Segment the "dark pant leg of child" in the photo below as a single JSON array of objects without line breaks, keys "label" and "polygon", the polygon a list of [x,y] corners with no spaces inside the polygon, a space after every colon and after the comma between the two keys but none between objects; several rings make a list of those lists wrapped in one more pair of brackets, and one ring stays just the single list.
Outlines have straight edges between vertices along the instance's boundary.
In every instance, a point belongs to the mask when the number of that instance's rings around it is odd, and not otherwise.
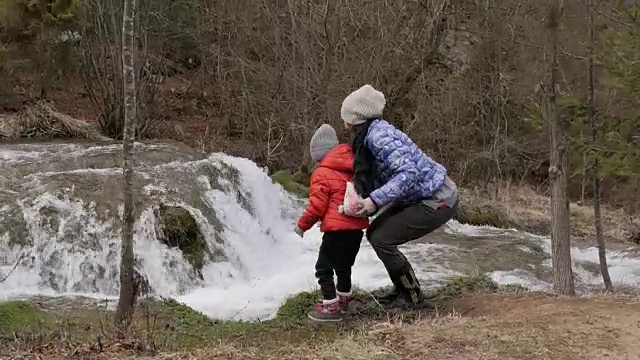
[{"label": "dark pant leg of child", "polygon": [[333,250],[329,241],[326,241],[326,234],[324,235],[319,251],[318,258],[315,267],[315,275],[318,280],[318,282],[324,300],[333,300],[337,297],[334,279],[334,271],[330,257]]},{"label": "dark pant leg of child", "polygon": [[363,234],[363,230],[344,230],[342,231],[328,232],[323,235],[323,244],[320,246],[325,248],[325,255],[334,271],[337,278],[337,284],[335,287],[339,292],[346,293],[351,291],[351,272],[361,245]]}]

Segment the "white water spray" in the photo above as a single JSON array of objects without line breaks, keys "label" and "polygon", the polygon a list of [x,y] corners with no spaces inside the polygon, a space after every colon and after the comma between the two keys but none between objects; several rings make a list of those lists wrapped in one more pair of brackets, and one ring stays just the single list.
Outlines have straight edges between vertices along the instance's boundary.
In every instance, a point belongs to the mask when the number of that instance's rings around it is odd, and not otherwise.
[{"label": "white water spray", "polygon": [[[183,207],[194,217],[209,247],[222,247],[227,260],[207,263],[202,270],[203,280],[195,277],[191,266],[177,249],[169,248],[158,240],[156,217],[152,208],[144,209],[135,225],[135,248],[140,272],[145,275],[155,295],[173,297],[212,317],[226,319],[264,319],[272,316],[287,296],[316,287],[314,266],[322,235],[316,226],[301,239],[291,230],[303,208],[268,177],[264,171],[251,161],[222,154],[214,154],[205,159],[178,159],[166,164],[142,164],[139,170],[141,177],[148,181],[143,187],[144,194],[162,199],[164,203]],[[26,146],[0,151],[0,163],[4,168],[40,161],[44,162],[29,174],[14,174],[14,182],[0,189],[0,194],[13,194],[17,200],[0,202],[0,216],[18,208],[27,225],[25,233],[30,242],[16,243],[12,228],[1,227],[0,275],[9,273],[22,253],[26,255],[0,288],[0,299],[41,295],[76,295],[115,299],[118,291],[119,251],[120,231],[112,220],[120,214],[102,216],[95,200],[84,200],[73,179],[88,177],[104,184],[120,181],[121,172],[111,164],[101,168],[84,168],[90,156],[119,152],[118,146],[92,146],[88,148],[69,145]],[[445,253],[457,251],[455,246],[437,242],[433,244],[419,243],[402,246],[425,286],[434,286],[460,272],[437,260]],[[354,267],[353,279],[355,287],[374,288],[388,285],[389,281],[384,268],[365,240]],[[541,245],[545,252],[550,253],[549,239],[515,231],[463,225],[451,220],[445,231],[473,242],[475,237],[516,237]],[[609,252],[610,273],[615,283],[636,286],[640,284],[640,260]],[[498,283],[516,283],[542,290],[550,289],[549,283],[535,277],[525,264],[515,264],[515,269],[491,273]],[[214,185],[211,178],[202,173],[208,168],[221,168],[225,164],[237,169],[240,175],[239,184],[234,184],[223,176]],[[571,249],[574,261],[597,263],[597,249],[583,249]],[[599,285],[600,277],[580,268],[576,272],[579,284]],[[175,149],[158,145],[138,145],[140,153]],[[67,162],[72,158],[75,165],[56,170],[44,163]],[[62,174],[70,183],[52,190],[50,184]],[[223,227],[220,234],[208,214],[212,209]],[[238,200],[238,192],[247,197],[253,206],[249,210]],[[186,198],[179,190],[199,195]],[[167,181],[182,176],[180,182]]]}]

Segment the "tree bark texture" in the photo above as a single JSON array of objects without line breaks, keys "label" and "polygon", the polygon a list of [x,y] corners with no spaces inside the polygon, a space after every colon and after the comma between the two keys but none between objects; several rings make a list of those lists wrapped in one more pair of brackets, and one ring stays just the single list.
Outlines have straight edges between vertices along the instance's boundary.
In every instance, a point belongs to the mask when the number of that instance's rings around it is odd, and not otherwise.
[{"label": "tree bark texture", "polygon": [[[595,153],[592,171],[593,187],[594,215],[596,238],[598,248],[600,269],[606,291],[613,292],[613,287],[608,268],[606,256],[606,246],[603,233],[601,206],[601,191],[599,169],[599,161],[598,154]],[[598,138],[598,130],[595,106],[595,76],[594,61],[596,41],[594,25],[594,15],[595,9],[594,0],[588,0],[588,14],[589,36],[588,59],[588,99],[589,117],[592,133],[592,147],[597,146]]]},{"label": "tree bark texture", "polygon": [[124,0],[122,38],[122,62],[124,85],[125,121],[123,139],[123,178],[124,200],[124,210],[122,234],[120,276],[120,294],[115,319],[115,324],[122,334],[126,333],[135,309],[136,294],[134,280],[133,226],[134,222],[134,191],[133,187],[134,167],[134,142],[137,113],[136,82],[134,64],[134,24],[136,5],[135,0]]},{"label": "tree bark texture", "polygon": [[575,290],[570,251],[570,223],[569,200],[567,192],[569,171],[568,162],[568,155],[567,126],[558,111],[556,93],[556,84],[558,61],[558,31],[561,14],[560,0],[549,0],[546,24],[546,37],[544,45],[544,53],[546,69],[542,86],[544,91],[543,104],[543,114],[549,127],[551,144],[550,149],[550,164],[549,173],[551,188],[551,226],[553,279],[554,291],[560,295],[575,295]]}]

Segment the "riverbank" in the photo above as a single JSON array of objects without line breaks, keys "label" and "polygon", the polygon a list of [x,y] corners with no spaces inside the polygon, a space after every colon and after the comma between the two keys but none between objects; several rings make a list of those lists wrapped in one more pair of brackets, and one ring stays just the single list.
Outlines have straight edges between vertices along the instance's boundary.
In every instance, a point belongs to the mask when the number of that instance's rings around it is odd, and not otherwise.
[{"label": "riverbank", "polygon": [[[498,191],[491,196],[467,189],[461,189],[462,214],[457,219],[462,222],[477,225],[487,225],[502,228],[514,228],[540,235],[549,235],[551,223],[550,216],[551,201],[550,197],[538,192],[528,185],[513,185],[504,183],[498,185]],[[603,222],[603,233],[606,241],[614,243],[633,242],[640,234],[640,218],[629,214],[620,209],[613,209],[607,206],[602,206]],[[571,203],[570,207],[572,240],[584,243],[595,244],[595,218],[592,206]]]},{"label": "riverbank", "polygon": [[[460,210],[455,219],[462,223],[480,226],[484,225],[500,228],[513,228],[539,235],[549,235],[551,223],[550,218],[551,197],[537,191],[528,185],[515,184],[504,182],[499,184],[495,184],[492,189],[486,190],[460,188]],[[613,209],[607,206],[602,206],[603,220],[603,231],[606,241],[614,243],[633,242],[640,241],[640,218],[629,214],[620,209]],[[570,203],[572,240],[582,243],[595,244],[595,220],[593,206]],[[286,171],[278,171],[272,175],[274,182],[281,184],[285,190],[305,198],[308,194],[308,188],[304,185],[305,179],[304,175],[299,173],[293,174]]]},{"label": "riverbank", "polygon": [[379,307],[368,292],[358,292],[347,319],[343,323],[320,325],[311,323],[304,315],[317,300],[317,293],[300,293],[285,302],[274,319],[261,322],[216,321],[172,300],[143,300],[138,307],[129,338],[124,341],[117,341],[110,329],[113,312],[98,303],[80,299],[43,299],[0,303],[0,359],[44,358],[49,359],[261,359],[335,359],[351,360],[427,358],[452,359],[573,359],[577,357],[628,359],[635,355],[635,340],[640,333],[637,324],[640,320],[640,304],[629,296],[594,296],[568,299],[537,293],[530,293],[518,286],[499,287],[485,276],[455,278],[429,295],[434,308],[423,312],[388,312]]}]

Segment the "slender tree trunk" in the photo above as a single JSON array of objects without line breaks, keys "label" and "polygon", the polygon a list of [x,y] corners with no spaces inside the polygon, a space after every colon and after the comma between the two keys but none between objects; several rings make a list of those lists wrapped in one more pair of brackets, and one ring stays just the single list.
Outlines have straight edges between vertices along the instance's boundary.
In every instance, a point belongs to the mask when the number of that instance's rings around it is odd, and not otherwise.
[{"label": "slender tree trunk", "polygon": [[600,192],[601,188],[600,184],[600,180],[598,172],[598,160],[596,157],[594,164],[593,176],[594,196],[594,212],[595,222],[596,238],[599,256],[600,269],[607,292],[613,292],[614,290],[608,269],[606,254],[606,246],[603,234],[601,208],[601,201]]},{"label": "slender tree trunk", "polygon": [[558,31],[561,13],[560,0],[549,0],[549,4],[546,23],[546,38],[544,46],[544,53],[546,72],[542,86],[544,91],[543,104],[543,113],[549,127],[551,141],[549,174],[551,186],[551,220],[553,283],[555,292],[560,295],[575,295],[575,290],[570,251],[570,222],[569,201],[567,192],[568,182],[568,148],[566,124],[560,116],[558,111],[555,92],[558,61],[557,57],[558,51]]},{"label": "slender tree trunk", "polygon": [[124,198],[124,216],[120,274],[120,289],[119,300],[115,317],[115,324],[122,336],[126,333],[135,309],[136,294],[134,280],[133,228],[134,218],[133,184],[134,168],[134,161],[133,152],[137,112],[136,88],[134,62],[134,38],[135,0],[124,0],[122,39],[122,57],[124,88],[125,120],[123,139],[123,176]]},{"label": "slender tree trunk", "polygon": [[[606,255],[606,247],[603,233],[601,207],[601,190],[599,172],[599,163],[598,154],[595,153],[593,167],[591,171],[593,180],[595,229],[597,245],[599,250],[599,255],[600,269],[607,292],[613,292],[613,285],[608,270]],[[596,44],[596,40],[594,26],[594,13],[595,11],[594,0],[588,0],[589,47],[588,48],[588,98],[589,120],[592,132],[592,147],[596,146],[598,137],[598,128],[596,123],[595,100],[595,83],[594,60],[594,53]]]}]

